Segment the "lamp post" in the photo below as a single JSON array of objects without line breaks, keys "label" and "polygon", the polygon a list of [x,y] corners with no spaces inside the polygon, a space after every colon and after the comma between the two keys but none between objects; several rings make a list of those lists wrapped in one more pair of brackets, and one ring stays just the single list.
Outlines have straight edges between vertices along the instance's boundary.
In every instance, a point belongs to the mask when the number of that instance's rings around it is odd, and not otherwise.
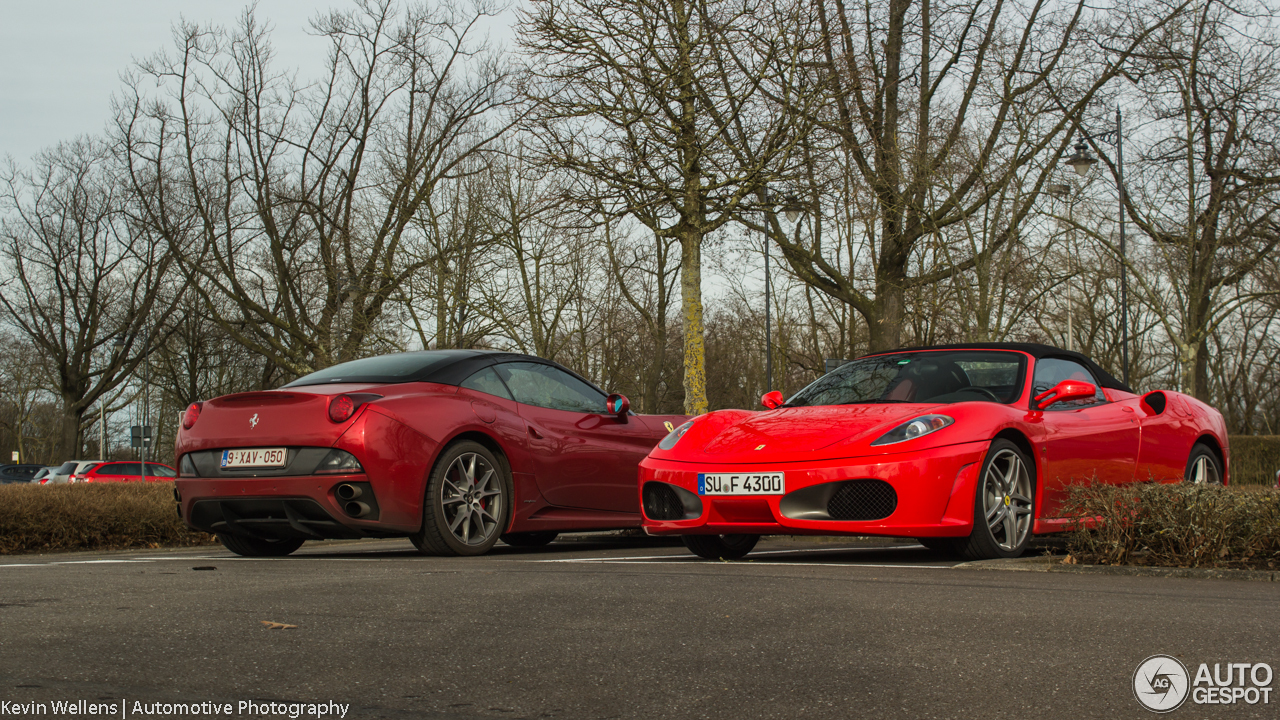
[{"label": "lamp post", "polygon": [[1074,147],[1074,154],[1065,159],[1065,163],[1073,168],[1082,178],[1097,161],[1090,152],[1085,140],[1100,140],[1116,147],[1116,182],[1118,194],[1119,251],[1120,255],[1122,362],[1122,378],[1125,384],[1129,384],[1129,328],[1127,308],[1127,264],[1125,222],[1125,191],[1123,169],[1123,131],[1121,110],[1117,107],[1115,115],[1115,126],[1113,130],[1095,135],[1086,134],[1082,132],[1077,143]]},{"label": "lamp post", "polygon": [[[767,229],[767,214],[766,216],[766,229],[764,233],[765,275],[765,320],[766,342],[766,392],[773,390],[772,375],[771,309],[771,281],[770,272],[771,256],[769,236]],[[782,202],[784,215],[788,221],[793,223],[797,221],[803,212],[798,200],[792,195],[788,195]],[[765,196],[765,207],[778,204],[766,189]]]},{"label": "lamp post", "polygon": [[[109,461],[107,445],[106,410],[105,391],[99,398],[100,442],[99,453],[103,462]],[[118,355],[125,346],[125,342],[122,335],[116,335],[112,342],[112,348],[110,360],[110,365],[113,366]]]}]

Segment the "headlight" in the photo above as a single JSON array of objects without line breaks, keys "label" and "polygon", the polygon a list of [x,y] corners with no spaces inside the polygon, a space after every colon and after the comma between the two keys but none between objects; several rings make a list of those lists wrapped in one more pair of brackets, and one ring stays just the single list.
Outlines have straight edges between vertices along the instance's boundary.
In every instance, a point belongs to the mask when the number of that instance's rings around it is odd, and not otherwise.
[{"label": "headlight", "polygon": [[690,428],[695,421],[691,420],[681,425],[671,432],[658,444],[658,448],[664,450],[668,450],[672,448]]},{"label": "headlight", "polygon": [[926,435],[946,427],[954,423],[954,419],[948,416],[931,414],[919,417],[897,426],[870,444],[874,446],[885,445],[902,442]]}]

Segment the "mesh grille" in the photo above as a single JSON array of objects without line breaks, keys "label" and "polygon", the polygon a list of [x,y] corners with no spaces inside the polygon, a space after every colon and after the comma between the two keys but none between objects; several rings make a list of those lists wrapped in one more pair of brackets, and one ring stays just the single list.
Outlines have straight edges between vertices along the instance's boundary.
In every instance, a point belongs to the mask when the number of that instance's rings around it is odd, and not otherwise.
[{"label": "mesh grille", "polygon": [[685,510],[683,504],[673,488],[663,483],[651,482],[644,485],[643,492],[643,501],[645,515],[654,520],[678,520],[684,518]]},{"label": "mesh grille", "polygon": [[883,519],[892,514],[896,507],[897,497],[893,487],[883,480],[869,480],[846,481],[828,501],[827,508],[830,518],[834,520],[854,520],[863,521]]}]

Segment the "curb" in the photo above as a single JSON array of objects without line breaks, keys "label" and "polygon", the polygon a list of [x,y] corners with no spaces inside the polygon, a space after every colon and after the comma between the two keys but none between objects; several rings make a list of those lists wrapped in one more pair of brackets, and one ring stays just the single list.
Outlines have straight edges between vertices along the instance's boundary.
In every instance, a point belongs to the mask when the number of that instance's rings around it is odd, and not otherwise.
[{"label": "curb", "polygon": [[964,570],[990,570],[1063,573],[1090,575],[1156,577],[1273,582],[1280,580],[1280,572],[1268,570],[1150,567],[1142,566],[1080,565],[1063,564],[1060,556],[1047,555],[1028,558],[998,559],[962,563],[952,568]]}]

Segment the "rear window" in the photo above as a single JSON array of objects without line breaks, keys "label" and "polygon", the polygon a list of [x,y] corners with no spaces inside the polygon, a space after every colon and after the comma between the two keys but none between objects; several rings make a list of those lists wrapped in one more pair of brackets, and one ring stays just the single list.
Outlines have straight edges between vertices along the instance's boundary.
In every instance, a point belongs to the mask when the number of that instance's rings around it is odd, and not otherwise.
[{"label": "rear window", "polygon": [[419,379],[435,368],[457,360],[458,356],[454,353],[437,351],[420,351],[367,358],[340,364],[309,374],[284,386],[291,387],[335,383],[390,383],[411,382]]},{"label": "rear window", "polygon": [[78,464],[76,461],[68,461],[58,467],[54,474],[63,475],[71,474],[75,469]]},{"label": "rear window", "polygon": [[158,477],[171,478],[176,477],[176,473],[166,466],[147,463],[147,474],[151,476]]}]

